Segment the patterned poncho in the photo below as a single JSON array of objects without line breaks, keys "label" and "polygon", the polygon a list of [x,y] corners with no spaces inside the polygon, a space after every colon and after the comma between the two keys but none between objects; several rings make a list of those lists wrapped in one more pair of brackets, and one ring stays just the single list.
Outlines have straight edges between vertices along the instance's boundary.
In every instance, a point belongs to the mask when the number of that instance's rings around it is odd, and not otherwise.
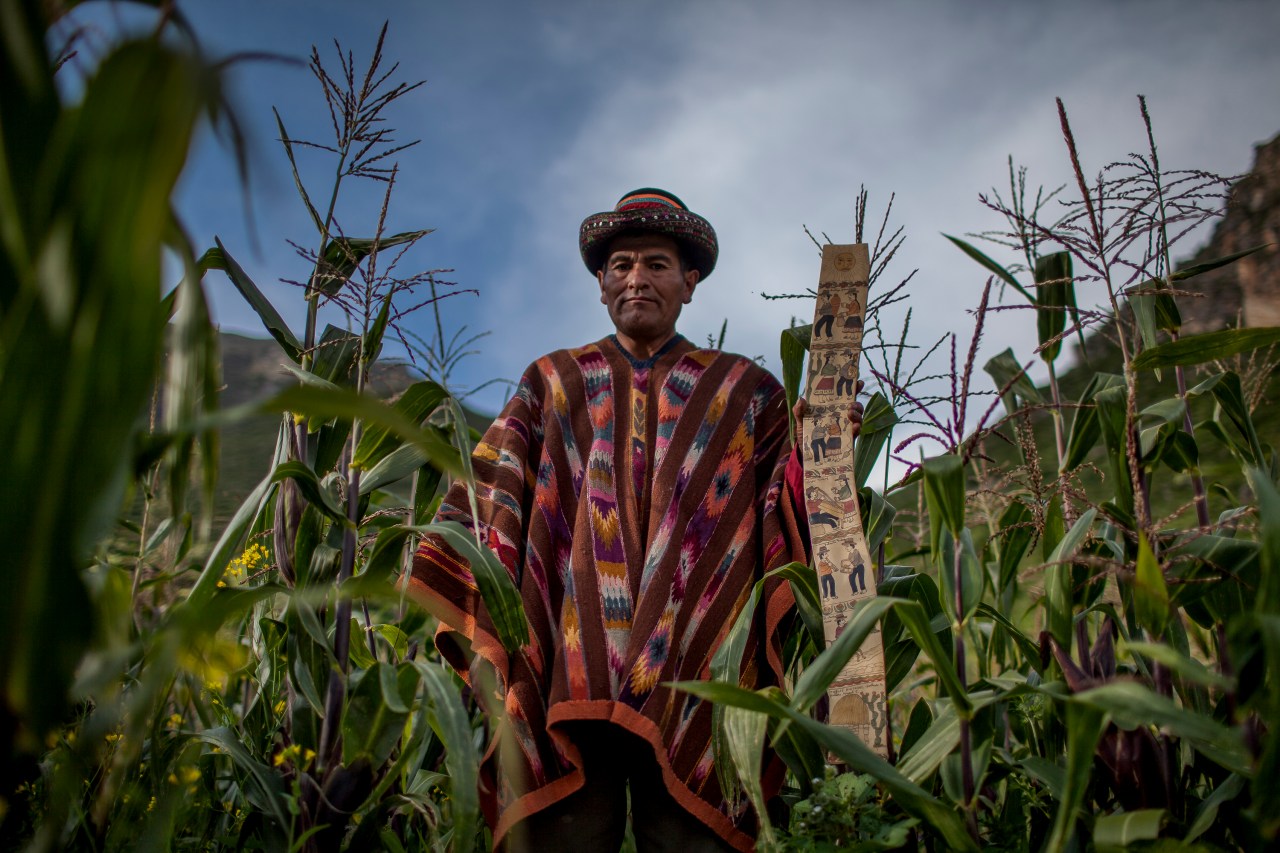
[{"label": "patterned poncho", "polygon": [[[454,484],[436,517],[478,527],[482,539],[500,557],[521,591],[531,643],[512,656],[503,651],[467,566],[436,536],[423,539],[415,559],[410,590],[442,623],[437,646],[465,678],[467,664],[456,635],[462,634],[477,657],[493,667],[505,698],[503,755],[491,749],[485,765],[487,810],[498,842],[516,822],[577,790],[583,782],[572,721],[607,720],[650,742],[674,799],[734,846],[751,850],[754,819],[745,803],[726,803],[712,763],[710,703],[662,685],[670,681],[708,679],[710,661],[763,572],[805,555],[783,479],[788,453],[788,414],[781,386],[767,371],[745,357],[695,347],[679,335],[651,361],[638,362],[611,337],[581,348],[554,352],[534,362],[474,453],[479,515],[473,520],[464,486]],[[742,683],[750,688],[778,682],[782,670],[776,632],[793,604],[786,584],[767,589],[743,663]]]}]

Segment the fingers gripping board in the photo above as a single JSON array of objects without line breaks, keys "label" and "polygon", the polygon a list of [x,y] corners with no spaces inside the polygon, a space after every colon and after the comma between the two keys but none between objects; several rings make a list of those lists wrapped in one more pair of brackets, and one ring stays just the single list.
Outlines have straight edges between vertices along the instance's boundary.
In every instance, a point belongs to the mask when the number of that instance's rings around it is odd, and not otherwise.
[{"label": "fingers gripping board", "polygon": [[[805,503],[812,557],[819,579],[825,637],[829,647],[840,634],[861,602],[876,595],[876,572],[861,522],[854,473],[854,455],[847,412],[856,395],[870,264],[867,244],[829,245],[824,246],[810,350],[806,397],[808,405],[802,428]],[[829,723],[851,730],[882,757],[888,754],[888,732],[882,631],[876,627],[828,689]]]}]

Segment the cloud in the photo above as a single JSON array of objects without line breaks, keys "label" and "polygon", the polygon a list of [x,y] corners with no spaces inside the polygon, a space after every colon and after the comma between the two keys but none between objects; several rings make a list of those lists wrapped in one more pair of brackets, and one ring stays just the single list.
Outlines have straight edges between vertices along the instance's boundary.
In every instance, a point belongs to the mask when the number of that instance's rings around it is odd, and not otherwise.
[{"label": "cloud", "polygon": [[[896,330],[910,307],[914,343],[924,349],[951,332],[963,359],[986,273],[939,236],[1000,228],[1002,219],[978,203],[978,193],[1008,185],[1007,155],[1029,166],[1031,181],[1074,189],[1053,99],[1063,95],[1091,171],[1145,145],[1135,94],[1149,94],[1166,166],[1238,170],[1247,164],[1249,143],[1274,133],[1280,61],[1260,33],[1263,18],[1280,23],[1276,10],[1259,4],[1085,3],[1063,8],[1011,3],[858,5],[812,2],[773,6],[718,3],[687,4],[636,26],[614,62],[599,66],[561,153],[542,163],[523,198],[525,217],[513,235],[513,261],[498,288],[494,327],[513,331],[488,358],[509,376],[542,351],[597,338],[611,329],[576,252],[577,223],[636,186],[657,185],[672,190],[712,221],[721,236],[721,262],[681,318],[680,329],[699,342],[728,319],[728,348],[765,358],[776,371],[778,334],[793,316],[806,323],[812,303],[764,301],[758,294],[803,290],[815,282],[819,257],[800,226],[827,232],[836,242],[853,241],[853,206],[860,185],[872,192],[866,239],[873,240],[890,193],[897,193],[891,223],[906,225],[907,242],[884,282],[889,285],[919,266],[910,301],[887,311],[885,325]],[[1007,347],[1028,362],[1038,341],[1030,310],[989,315],[976,365]],[[589,39],[590,28],[562,20],[556,34],[560,48]],[[922,392],[947,394],[951,367],[944,357],[930,372],[944,374]],[[637,50],[663,55],[664,62],[629,62]],[[1010,264],[1019,256],[992,245],[989,253]],[[1085,287],[1081,298],[1101,304],[1106,294]]]},{"label": "cloud", "polygon": [[[891,192],[896,194],[891,223],[905,225],[907,242],[887,277],[896,280],[918,266],[911,302],[893,309],[886,325],[897,327],[907,307],[913,307],[913,330],[925,347],[950,330],[967,338],[985,273],[939,236],[998,228],[1001,220],[978,203],[978,193],[1007,182],[1006,155],[1028,165],[1032,182],[1055,186],[1070,179],[1052,98],[1065,98],[1090,172],[1144,144],[1134,93],[1149,95],[1165,165],[1236,172],[1248,167],[1251,144],[1275,133],[1280,56],[1270,45],[1280,14],[1275,3],[1142,0],[1048,5],[989,1],[960,4],[926,0],[888,4],[803,0],[783,5],[706,0],[603,7],[586,1],[557,3],[550,12],[514,2],[480,10],[411,6],[395,12],[388,49],[407,79],[429,79],[419,111],[399,120],[406,138],[424,136],[396,204],[405,227],[438,227],[424,245],[431,265],[457,266],[461,283],[480,287],[481,298],[453,301],[450,320],[495,332],[464,371],[470,378],[512,377],[541,352],[599,337],[611,330],[593,282],[576,255],[579,221],[637,186],[658,185],[674,191],[715,224],[722,242],[721,262],[681,319],[681,329],[698,341],[728,320],[728,347],[776,362],[777,335],[790,318],[812,310],[805,302],[766,302],[758,293],[801,290],[813,284],[819,260],[801,226],[849,242],[859,185],[871,191],[869,241]],[[299,53],[299,44],[350,31],[357,55],[371,43],[351,8],[334,4],[299,35],[284,13],[263,18],[257,41]],[[1036,341],[1029,313],[1011,312],[991,318],[982,359],[1007,345],[1027,359]],[[297,268],[275,222],[276,198],[292,191],[273,182],[263,220],[263,279]],[[219,194],[208,176],[186,198],[204,205]],[[200,222],[241,215],[237,200],[219,212],[201,210]],[[305,74],[292,74],[294,92],[312,85]],[[1017,258],[993,246],[1002,261]]]}]

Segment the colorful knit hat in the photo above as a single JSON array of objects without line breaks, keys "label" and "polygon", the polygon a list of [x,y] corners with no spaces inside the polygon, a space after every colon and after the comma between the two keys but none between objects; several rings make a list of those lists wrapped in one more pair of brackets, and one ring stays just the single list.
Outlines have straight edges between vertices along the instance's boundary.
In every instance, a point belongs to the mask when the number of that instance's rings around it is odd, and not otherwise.
[{"label": "colorful knit hat", "polygon": [[672,237],[682,246],[689,264],[699,271],[700,279],[706,279],[711,273],[717,260],[718,246],[715,231],[706,219],[688,210],[682,201],[671,193],[656,188],[641,188],[624,195],[613,210],[594,214],[584,220],[580,229],[580,253],[589,271],[595,274],[604,266],[610,241],[625,231],[648,231]]}]

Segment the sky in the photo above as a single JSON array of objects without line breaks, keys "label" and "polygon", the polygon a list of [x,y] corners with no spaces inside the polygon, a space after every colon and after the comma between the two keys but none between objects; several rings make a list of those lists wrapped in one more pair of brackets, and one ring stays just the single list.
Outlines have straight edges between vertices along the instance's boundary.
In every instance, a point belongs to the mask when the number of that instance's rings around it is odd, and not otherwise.
[{"label": "sky", "polygon": [[[400,63],[391,80],[426,83],[390,106],[387,121],[399,141],[423,140],[395,157],[400,172],[386,218],[388,232],[435,228],[401,262],[402,272],[448,267],[462,292],[441,304],[446,334],[489,332],[450,380],[461,389],[517,376],[541,353],[598,339],[611,330],[596,282],[578,259],[577,229],[584,216],[611,208],[629,190],[652,185],[672,191],[715,226],[722,247],[718,265],[686,308],[677,328],[698,343],[728,324],[724,348],[760,357],[777,372],[779,334],[792,320],[811,321],[812,301],[767,301],[759,294],[803,291],[816,283],[820,254],[803,229],[852,243],[856,194],[865,185],[874,226],[893,194],[891,227],[903,226],[906,241],[881,282],[891,285],[918,267],[906,301],[885,310],[884,325],[896,329],[912,308],[911,340],[924,347],[951,332],[966,349],[986,273],[943,238],[999,228],[1003,221],[978,201],[979,192],[1008,187],[1008,156],[1028,168],[1029,183],[1053,188],[1072,179],[1054,99],[1065,102],[1087,174],[1146,146],[1136,95],[1147,95],[1163,166],[1239,174],[1251,166],[1254,146],[1280,132],[1280,2],[1137,0],[1058,2],[903,0],[896,2],[692,0],[621,4],[566,0],[543,2],[207,0],[179,3],[211,57],[263,52],[295,62],[243,59],[227,71],[228,94],[251,140],[248,191],[241,186],[229,148],[210,134],[201,136],[179,189],[177,209],[199,251],[219,237],[300,335],[304,313],[300,290],[281,279],[303,280],[311,269],[288,242],[315,247],[315,231],[297,196],[271,113],[275,107],[292,137],[325,141],[332,133],[320,88],[304,64],[314,43],[326,65],[336,68],[335,38],[363,69],[387,20],[384,68]],[[1032,314],[1013,310],[990,316],[978,362],[1008,347],[1027,361],[1036,343]],[[86,26],[85,57],[146,16],[112,3],[94,3],[66,23]],[[215,318],[224,330],[261,335],[263,326],[223,276],[206,279]],[[384,187],[367,182],[339,199],[339,222],[350,236],[373,234]],[[327,198],[332,164],[316,151],[299,153],[302,178],[315,196]],[[508,391],[493,383],[470,399],[478,408],[497,411]],[[406,327],[429,338],[436,324],[428,308]],[[1018,260],[1013,252],[986,246],[1004,264]],[[1078,297],[1090,305],[1106,299],[1096,288]]]}]

